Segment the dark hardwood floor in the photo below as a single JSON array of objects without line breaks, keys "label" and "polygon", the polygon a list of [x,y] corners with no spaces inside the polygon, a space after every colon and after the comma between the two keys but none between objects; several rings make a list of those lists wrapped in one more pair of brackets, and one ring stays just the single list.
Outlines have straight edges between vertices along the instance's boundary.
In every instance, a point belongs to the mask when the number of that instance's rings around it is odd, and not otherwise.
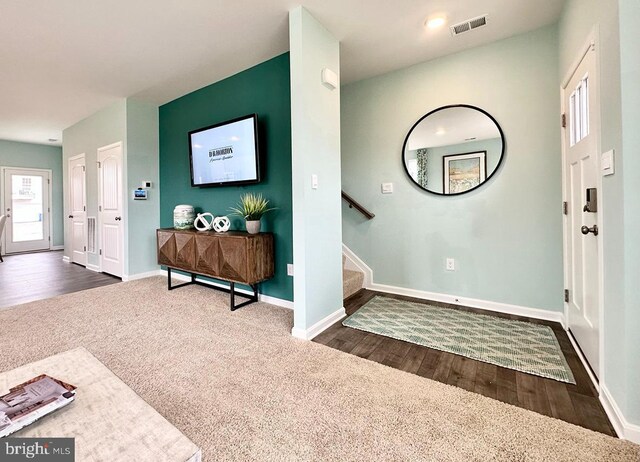
[{"label": "dark hardwood floor", "polygon": [[576,380],[576,385],[556,381],[478,361],[461,356],[346,327],[340,321],[315,338],[315,342],[414,374],[469,390],[500,401],[556,418],[609,435],[617,436],[597,396],[597,392],[562,326],[557,323],[445,304],[365,290],[362,290],[345,300],[346,314],[351,315],[376,295],[447,307],[453,309],[485,314],[546,325],[552,328]]},{"label": "dark hardwood floor", "polygon": [[103,273],[97,273],[75,264],[63,263],[63,251],[33,253],[4,256],[4,262],[0,264],[0,309],[20,304],[64,294],[121,282],[120,279]]}]

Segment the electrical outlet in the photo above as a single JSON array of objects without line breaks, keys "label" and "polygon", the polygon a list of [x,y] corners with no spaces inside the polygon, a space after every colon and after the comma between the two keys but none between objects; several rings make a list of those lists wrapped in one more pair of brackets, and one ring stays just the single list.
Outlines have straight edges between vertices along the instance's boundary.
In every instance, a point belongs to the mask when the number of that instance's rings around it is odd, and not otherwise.
[{"label": "electrical outlet", "polygon": [[448,271],[455,271],[455,259],[451,258],[447,258],[446,261],[445,269]]},{"label": "electrical outlet", "polygon": [[292,264],[287,264],[287,275],[289,276],[293,276],[294,274],[294,265]]}]

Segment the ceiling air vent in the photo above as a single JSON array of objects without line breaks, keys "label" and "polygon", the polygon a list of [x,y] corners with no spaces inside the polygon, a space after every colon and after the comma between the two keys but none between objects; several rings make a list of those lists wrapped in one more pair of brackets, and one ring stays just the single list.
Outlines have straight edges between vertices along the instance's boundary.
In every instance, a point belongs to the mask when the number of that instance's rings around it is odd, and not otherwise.
[{"label": "ceiling air vent", "polygon": [[452,36],[456,36],[469,31],[485,26],[487,23],[487,15],[483,15],[478,17],[472,18],[454,25],[450,26]]}]

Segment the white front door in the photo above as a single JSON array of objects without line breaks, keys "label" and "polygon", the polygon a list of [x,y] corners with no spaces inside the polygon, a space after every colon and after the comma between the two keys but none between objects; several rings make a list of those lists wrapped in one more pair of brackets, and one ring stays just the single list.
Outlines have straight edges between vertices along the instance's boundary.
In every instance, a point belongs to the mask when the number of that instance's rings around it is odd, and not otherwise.
[{"label": "white front door", "polygon": [[101,271],[122,278],[124,265],[124,257],[123,194],[123,156],[121,143],[118,143],[98,149],[99,197],[100,260]]},{"label": "white front door", "polygon": [[3,178],[4,189],[3,214],[7,215],[6,228],[4,235],[5,243],[4,249],[6,253],[12,253],[45,250],[50,249],[50,188],[51,174],[49,170],[5,168]]},{"label": "white front door", "polygon": [[598,86],[596,79],[596,56],[595,45],[591,45],[563,91],[563,105],[565,116],[564,141],[564,186],[566,206],[565,229],[565,257],[566,273],[568,327],[596,376],[600,373],[599,359],[600,355],[599,340],[600,318],[600,258],[601,232],[598,228],[602,202],[599,178],[599,140],[600,120]]},{"label": "white front door", "polygon": [[86,266],[87,262],[86,249],[87,244],[86,211],[86,175],[85,154],[70,158],[68,167],[69,175],[69,214],[68,218],[71,225],[71,262]]}]

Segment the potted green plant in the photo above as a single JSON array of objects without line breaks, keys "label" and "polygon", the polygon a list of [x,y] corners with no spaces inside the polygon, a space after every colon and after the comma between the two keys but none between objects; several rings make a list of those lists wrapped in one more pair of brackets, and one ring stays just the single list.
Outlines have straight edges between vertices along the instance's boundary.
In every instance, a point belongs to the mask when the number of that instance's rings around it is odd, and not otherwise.
[{"label": "potted green plant", "polygon": [[247,231],[251,234],[255,234],[259,233],[261,224],[261,219],[263,215],[270,211],[275,210],[275,208],[269,208],[269,200],[263,198],[262,194],[247,193],[241,196],[240,201],[236,207],[229,208],[231,212],[236,215],[241,216],[245,219]]}]

